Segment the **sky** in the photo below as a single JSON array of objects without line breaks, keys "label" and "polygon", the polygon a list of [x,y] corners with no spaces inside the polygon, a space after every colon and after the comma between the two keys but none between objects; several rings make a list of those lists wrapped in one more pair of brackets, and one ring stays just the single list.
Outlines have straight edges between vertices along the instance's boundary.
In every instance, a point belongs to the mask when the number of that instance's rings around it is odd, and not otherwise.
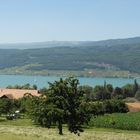
[{"label": "sky", "polygon": [[12,43],[31,42],[54,41],[54,40],[59,41],[93,41],[109,39],[122,38],[126,38],[131,37],[140,36],[140,0],[0,0],[0,43]]}]

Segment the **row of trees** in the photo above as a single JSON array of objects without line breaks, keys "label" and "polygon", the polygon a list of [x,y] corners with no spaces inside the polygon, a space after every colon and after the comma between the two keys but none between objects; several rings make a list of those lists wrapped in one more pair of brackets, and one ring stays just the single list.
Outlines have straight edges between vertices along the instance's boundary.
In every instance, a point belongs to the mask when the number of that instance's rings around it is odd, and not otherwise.
[{"label": "row of trees", "polygon": [[134,84],[128,84],[122,87],[121,89],[120,87],[112,88],[114,87],[110,84],[106,84],[106,81],[103,86],[98,85],[93,88],[94,87],[86,86],[80,86],[79,88],[85,92],[85,98],[90,101],[98,101],[110,99],[116,98],[119,99],[124,99],[128,97],[134,97],[139,100],[140,100],[140,87],[137,82],[135,79]]},{"label": "row of trees", "polygon": [[35,85],[31,86],[28,82],[27,84],[21,85],[16,85],[14,86],[10,85],[5,88],[12,89],[32,89],[37,90],[38,89],[37,85]]}]

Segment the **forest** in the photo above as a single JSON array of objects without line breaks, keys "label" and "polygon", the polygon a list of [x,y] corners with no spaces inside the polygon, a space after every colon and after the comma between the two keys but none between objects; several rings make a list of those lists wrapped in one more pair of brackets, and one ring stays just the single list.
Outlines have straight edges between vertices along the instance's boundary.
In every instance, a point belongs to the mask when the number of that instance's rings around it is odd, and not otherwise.
[{"label": "forest", "polygon": [[[124,70],[132,72],[140,73],[140,64],[139,66],[140,60],[139,58],[140,54],[140,42],[138,42],[139,38],[137,39],[133,38],[135,39],[130,39],[123,41],[105,41],[97,43],[83,43],[77,46],[67,46],[65,42],[66,46],[62,46],[46,48],[44,44],[43,48],[29,49],[1,49],[0,52],[0,68],[1,70],[7,68],[20,67],[28,65],[32,65],[26,69],[29,70],[33,71],[50,70],[65,70],[70,71],[74,70],[76,71],[80,70],[82,71],[87,69],[108,70]],[[20,44],[19,47],[20,48]]]}]

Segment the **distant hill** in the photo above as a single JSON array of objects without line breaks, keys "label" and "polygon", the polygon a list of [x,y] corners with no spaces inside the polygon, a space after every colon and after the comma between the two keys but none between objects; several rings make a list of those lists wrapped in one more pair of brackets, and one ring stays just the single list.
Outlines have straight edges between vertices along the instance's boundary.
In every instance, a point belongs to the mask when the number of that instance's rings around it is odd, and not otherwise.
[{"label": "distant hill", "polygon": [[55,41],[39,42],[26,43],[4,44],[0,44],[0,48],[5,49],[26,49],[41,48],[58,47],[64,47],[66,46],[73,47],[90,46],[112,46],[117,45],[130,44],[128,45],[133,44],[135,44],[140,43],[140,37],[134,37],[134,38],[118,39],[113,39],[98,41]]},{"label": "distant hill", "polygon": [[[74,70],[97,69],[116,69],[127,70],[131,72],[135,72],[140,73],[140,37],[136,37],[138,38],[120,39],[114,40],[110,40],[94,42],[90,41],[84,42],[44,42],[40,43],[22,44],[16,44],[11,47],[10,45],[9,48],[23,48],[21,49],[1,49],[0,52],[0,69],[9,68],[13,67],[18,66],[18,67],[30,64],[39,64],[33,67],[30,67],[30,70],[46,70],[44,69],[51,70]],[[28,49],[24,49],[26,48],[32,48]],[[37,49],[32,49],[33,48],[35,48]],[[1,45],[0,48],[2,47]]]}]

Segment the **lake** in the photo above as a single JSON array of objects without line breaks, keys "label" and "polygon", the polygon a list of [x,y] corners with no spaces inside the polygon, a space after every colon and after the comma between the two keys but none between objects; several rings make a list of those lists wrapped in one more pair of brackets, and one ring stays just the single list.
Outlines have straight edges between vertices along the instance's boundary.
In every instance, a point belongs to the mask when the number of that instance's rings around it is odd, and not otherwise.
[{"label": "lake", "polygon": [[[29,83],[31,85],[35,84],[39,87],[38,88],[48,87],[48,82],[54,82],[55,80],[59,80],[60,78],[61,77],[49,76],[31,76],[15,75],[0,75],[0,87],[4,87],[3,88],[8,86],[9,85],[21,85]],[[126,78],[90,78],[82,77],[78,77],[79,81],[80,81],[80,85],[89,85],[95,87],[93,86],[99,85],[103,85],[105,80],[108,84],[112,84],[115,88],[117,86],[121,87],[126,84],[131,83],[135,82],[134,81],[134,79]],[[137,79],[137,82],[140,83],[140,79]]]}]

